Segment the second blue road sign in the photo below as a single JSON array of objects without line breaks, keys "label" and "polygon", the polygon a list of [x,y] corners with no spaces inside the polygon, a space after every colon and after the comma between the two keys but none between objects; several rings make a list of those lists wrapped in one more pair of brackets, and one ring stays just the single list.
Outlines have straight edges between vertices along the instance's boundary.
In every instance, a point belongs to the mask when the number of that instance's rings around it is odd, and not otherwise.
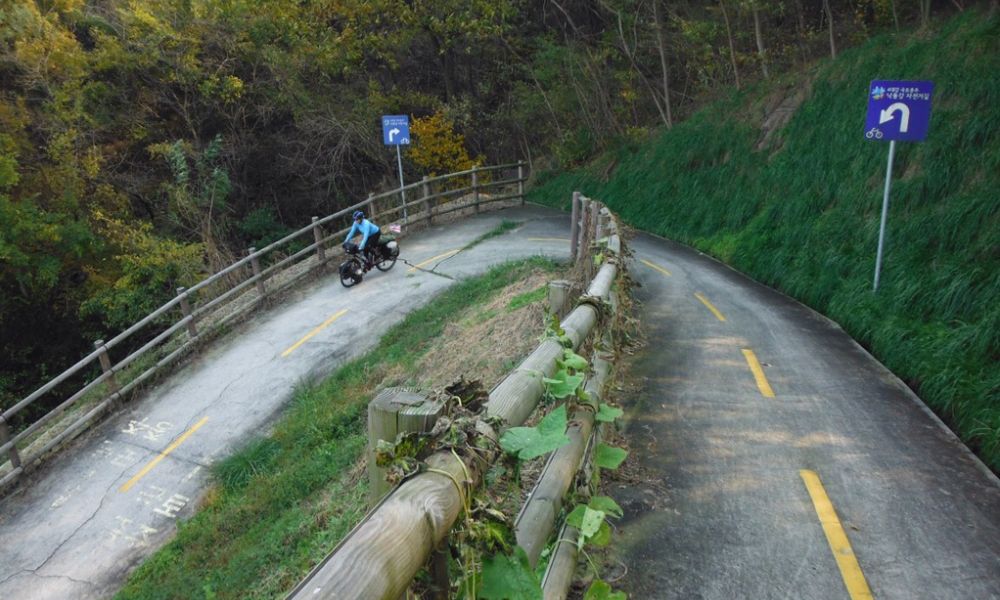
[{"label": "second blue road sign", "polygon": [[929,81],[906,81],[876,80],[871,82],[865,128],[865,137],[870,140],[895,141],[921,141],[926,138],[930,118],[933,83]]}]

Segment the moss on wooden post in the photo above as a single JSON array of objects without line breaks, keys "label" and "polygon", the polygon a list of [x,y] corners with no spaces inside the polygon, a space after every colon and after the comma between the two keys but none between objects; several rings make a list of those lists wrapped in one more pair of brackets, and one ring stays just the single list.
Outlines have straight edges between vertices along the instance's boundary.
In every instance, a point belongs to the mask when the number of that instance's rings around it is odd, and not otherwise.
[{"label": "moss on wooden post", "polygon": [[385,470],[378,467],[375,463],[375,450],[379,440],[393,442],[399,433],[428,431],[433,427],[443,408],[443,403],[428,400],[426,396],[420,393],[401,388],[388,388],[379,393],[368,406],[368,469],[370,485],[369,494],[370,506],[376,503],[392,488],[385,480]]}]

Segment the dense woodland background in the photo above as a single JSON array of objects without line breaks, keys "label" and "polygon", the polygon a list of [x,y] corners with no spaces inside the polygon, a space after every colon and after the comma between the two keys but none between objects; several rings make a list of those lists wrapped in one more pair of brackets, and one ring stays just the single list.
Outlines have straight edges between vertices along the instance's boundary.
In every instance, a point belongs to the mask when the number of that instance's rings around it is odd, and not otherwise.
[{"label": "dense woodland background", "polygon": [[121,330],[170,298],[178,286],[187,286],[233,260],[248,246],[262,244],[373,191],[394,186],[395,155],[381,144],[378,116],[392,112],[413,115],[416,144],[403,156],[408,179],[483,163],[527,159],[537,171],[574,167],[612,147],[637,142],[686,118],[701,106],[754,83],[782,77],[885,31],[920,37],[940,17],[967,9],[965,0],[718,0],[709,2],[644,0],[156,0],[0,0],[0,406],[8,406],[89,352],[93,340]]}]

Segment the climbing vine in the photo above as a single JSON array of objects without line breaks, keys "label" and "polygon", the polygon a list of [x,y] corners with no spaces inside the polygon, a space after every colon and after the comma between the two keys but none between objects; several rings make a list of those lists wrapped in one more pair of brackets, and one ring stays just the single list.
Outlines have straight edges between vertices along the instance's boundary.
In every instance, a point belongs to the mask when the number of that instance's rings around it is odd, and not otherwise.
[{"label": "climbing vine", "polygon": [[[563,544],[573,544],[594,576],[584,600],[622,600],[626,597],[601,578],[600,567],[587,551],[606,546],[611,542],[611,520],[623,517],[622,508],[610,497],[595,494],[603,471],[618,469],[627,457],[627,450],[601,442],[590,445],[587,453],[593,466],[561,516],[569,536],[554,539],[542,553],[539,566],[532,568],[525,550],[517,545],[513,528],[523,492],[522,465],[571,443],[567,432],[570,416],[580,410],[592,411],[596,426],[615,423],[623,414],[622,409],[593,399],[583,388],[591,369],[589,361],[574,350],[574,341],[560,325],[558,317],[552,314],[543,338],[555,340],[562,348],[552,376],[539,375],[544,385],[543,415],[534,425],[505,428],[498,418],[487,416],[484,408],[489,395],[478,381],[460,380],[437,395],[444,406],[443,413],[430,433],[403,433],[393,442],[379,442],[376,452],[376,464],[386,470],[388,482],[395,484],[420,472],[436,472],[423,461],[434,452],[450,451],[466,469],[463,483],[447,472],[437,471],[453,479],[461,492],[463,512],[448,536],[447,549],[451,572],[461,574],[448,584],[449,589],[435,591],[471,600],[542,600],[541,578],[549,560]],[[605,299],[585,296],[578,301],[595,307],[604,327],[612,330],[607,342],[595,341],[592,350],[605,352],[607,343],[617,347],[635,330]],[[630,306],[629,282],[622,268],[612,292],[619,309]],[[594,266],[621,259],[606,253],[604,241],[594,244]],[[430,592],[435,583],[424,577],[415,580],[414,590]],[[484,484],[468,490],[472,468],[483,474]]]}]

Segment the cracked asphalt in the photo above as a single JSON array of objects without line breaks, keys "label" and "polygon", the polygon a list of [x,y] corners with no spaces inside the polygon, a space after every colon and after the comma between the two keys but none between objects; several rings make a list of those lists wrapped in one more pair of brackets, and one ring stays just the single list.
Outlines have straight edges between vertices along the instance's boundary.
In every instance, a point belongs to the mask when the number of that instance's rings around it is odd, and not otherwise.
[{"label": "cracked asphalt", "polygon": [[[302,287],[221,339],[209,344],[198,356],[115,415],[87,432],[0,502],[0,600],[108,598],[120,587],[129,571],[173,536],[178,522],[192,515],[209,482],[211,465],[269,428],[300,383],[318,379],[372,347],[389,327],[459,279],[481,273],[497,263],[538,254],[567,260],[569,219],[564,213],[528,206],[487,213],[431,227],[401,239],[401,258],[415,264],[464,247],[506,220],[522,223],[516,229],[429,264],[437,274],[399,262],[390,273],[370,272],[361,284],[347,290],[340,285],[334,266],[319,280]],[[291,347],[312,331],[315,335],[288,353]],[[324,322],[344,310],[343,315],[317,331]],[[565,243],[543,238],[567,238]]]}]

